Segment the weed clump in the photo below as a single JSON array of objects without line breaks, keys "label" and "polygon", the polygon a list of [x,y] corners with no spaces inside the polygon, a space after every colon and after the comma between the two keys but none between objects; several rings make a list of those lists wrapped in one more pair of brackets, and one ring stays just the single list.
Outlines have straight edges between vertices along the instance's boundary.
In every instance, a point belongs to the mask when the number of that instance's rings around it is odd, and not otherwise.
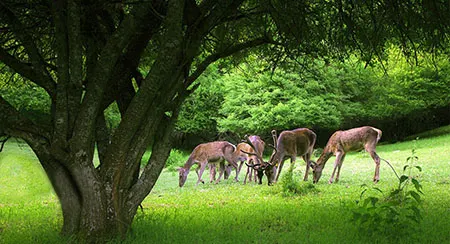
[{"label": "weed clump", "polygon": [[305,182],[301,180],[301,176],[300,172],[298,172],[294,173],[292,169],[289,169],[286,173],[282,175],[281,184],[282,191],[282,195],[286,197],[302,195],[306,195],[310,193],[317,193],[318,191],[315,186],[315,185],[309,182]]},{"label": "weed clump", "polygon": [[403,169],[403,175],[400,176],[394,171],[398,178],[399,182],[397,187],[393,189],[387,194],[378,188],[374,187],[369,188],[366,184],[362,185],[364,189],[361,193],[360,198],[357,202],[357,207],[353,212],[353,216],[351,220],[357,223],[361,234],[369,238],[381,236],[391,241],[398,241],[419,231],[419,225],[423,217],[421,213],[422,209],[422,186],[416,176],[412,176],[414,171],[422,171],[420,166],[412,165],[419,159],[414,154],[414,149],[411,156],[407,158],[407,163]]}]

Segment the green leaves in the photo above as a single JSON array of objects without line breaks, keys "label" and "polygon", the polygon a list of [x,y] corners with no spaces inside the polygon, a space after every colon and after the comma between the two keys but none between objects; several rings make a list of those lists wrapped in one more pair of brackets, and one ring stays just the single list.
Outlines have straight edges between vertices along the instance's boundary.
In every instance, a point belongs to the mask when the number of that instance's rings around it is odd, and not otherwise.
[{"label": "green leaves", "polygon": [[[390,191],[388,195],[383,197],[383,191],[375,187],[370,188],[366,185],[361,186],[365,189],[361,192],[360,199],[357,203],[358,207],[353,212],[352,221],[358,222],[361,233],[370,237],[372,235],[383,235],[392,241],[398,241],[403,237],[417,231],[418,225],[422,219],[421,211],[422,197],[422,186],[417,178],[412,173],[415,168],[421,173],[422,168],[418,166],[405,165],[403,171],[408,173],[402,175],[399,179],[398,187]],[[418,160],[414,150],[412,150],[412,156],[407,158],[407,162],[413,163]],[[412,184],[415,188],[408,191],[408,186]],[[373,193],[371,195],[365,196],[369,193]]]}]

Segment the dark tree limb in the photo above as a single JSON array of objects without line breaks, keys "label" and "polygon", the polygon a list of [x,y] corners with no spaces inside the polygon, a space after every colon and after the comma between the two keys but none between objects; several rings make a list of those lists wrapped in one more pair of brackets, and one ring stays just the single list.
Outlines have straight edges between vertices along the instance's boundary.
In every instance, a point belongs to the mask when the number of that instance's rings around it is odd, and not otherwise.
[{"label": "dark tree limb", "polygon": [[22,115],[9,103],[0,96],[0,133],[9,135],[15,137],[26,139],[31,135],[45,139],[50,138],[49,132],[45,129],[35,124],[30,120]]},{"label": "dark tree limb", "polygon": [[4,139],[0,140],[1,145],[0,147],[0,151],[1,153],[3,149],[5,144],[8,140],[9,138],[10,140],[11,136],[6,136]]},{"label": "dark tree limb", "polygon": [[29,63],[25,63],[20,61],[16,58],[10,54],[4,49],[0,47],[0,61],[8,66],[18,73],[23,77],[27,78],[32,82],[46,90],[50,97],[54,98],[56,91],[56,84],[54,81],[44,74],[35,70]]},{"label": "dark tree limb", "polygon": [[41,74],[41,76],[45,77],[45,81],[46,85],[42,87],[49,92],[51,96],[50,90],[51,86],[50,84],[54,83],[52,78],[46,69],[46,63],[42,57],[36,45],[33,37],[27,32],[22,30],[26,29],[25,28],[22,23],[8,7],[7,5],[2,2],[0,4],[0,13],[5,21],[10,27],[14,34],[22,44],[27,52],[28,55],[33,67],[36,71],[36,72]]},{"label": "dark tree limb", "polygon": [[198,65],[197,66],[195,71],[189,76],[187,81],[185,85],[188,87],[204,72],[209,65],[218,60],[232,55],[244,50],[266,44],[279,44],[270,39],[265,37],[260,37],[262,38],[257,38],[243,43],[239,43],[234,45],[227,48],[223,51],[218,53],[212,54],[209,56]]}]

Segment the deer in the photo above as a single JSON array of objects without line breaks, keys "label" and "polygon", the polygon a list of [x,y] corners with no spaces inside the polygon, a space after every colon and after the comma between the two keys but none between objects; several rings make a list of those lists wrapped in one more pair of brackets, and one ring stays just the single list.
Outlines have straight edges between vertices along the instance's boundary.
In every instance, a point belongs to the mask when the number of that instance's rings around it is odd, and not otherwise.
[{"label": "deer", "polygon": [[[240,172],[245,161],[252,162],[252,164],[257,160],[254,156],[250,156],[245,153],[241,152],[243,151],[247,151],[254,152],[253,148],[248,144],[244,142],[237,144],[236,149],[232,156],[232,161],[236,163],[236,165],[239,161],[240,163],[237,169],[237,173],[235,179],[236,182],[239,181],[237,177],[238,177],[239,172]],[[228,164],[225,168],[224,177],[226,180],[231,173],[231,170],[233,166],[232,164]],[[249,171],[248,169],[244,180],[244,184],[246,184],[247,176],[253,172]],[[220,170],[224,170],[221,166]],[[263,148],[259,150],[264,150]],[[264,144],[261,146],[264,147]],[[212,173],[215,174],[215,172]]]},{"label": "deer", "polygon": [[[247,141],[239,144],[236,151],[243,153],[248,154],[246,165],[247,165],[247,171],[244,180],[245,185],[248,177],[251,182],[252,180],[252,173],[254,178],[255,182],[259,179],[259,184],[262,184],[263,171],[264,169],[260,170],[263,162],[261,159],[264,151],[265,143],[259,136],[253,135],[251,136],[246,136]],[[241,161],[240,168],[242,167],[244,161]],[[259,173],[257,172],[262,171]]]},{"label": "deer", "polygon": [[268,162],[263,162],[262,156],[257,156],[262,163],[258,169],[258,173],[264,171],[268,179],[268,186],[278,181],[285,160],[289,158],[291,159],[291,169],[294,166],[297,156],[301,156],[306,163],[306,170],[304,180],[307,181],[308,179],[310,164],[310,159],[313,151],[317,136],[312,130],[305,128],[299,128],[292,130],[286,130],[281,132],[278,137],[276,130],[272,130],[272,138],[274,142],[274,145],[269,145],[273,148],[273,152]]},{"label": "deer", "polygon": [[323,169],[328,159],[332,156],[336,156],[333,172],[329,180],[329,184],[333,183],[333,179],[337,168],[337,173],[334,182],[339,182],[340,169],[345,158],[346,153],[352,151],[358,151],[364,149],[368,152],[376,164],[373,182],[376,183],[379,181],[379,176],[380,158],[376,152],[376,146],[382,135],[382,130],[369,126],[364,126],[347,130],[334,132],[328,141],[322,153],[316,162],[312,162],[311,167],[313,170],[313,183],[317,183],[321,177]]},{"label": "deer", "polygon": [[[198,164],[199,166],[196,171],[198,178],[196,185],[200,183],[205,183],[202,179],[202,175],[208,163],[219,163],[221,169],[219,172],[219,178],[214,182],[217,183],[220,181],[221,177],[225,170],[224,161],[226,161],[233,166],[236,170],[236,180],[238,176],[238,166],[236,162],[237,158],[235,156],[236,147],[229,142],[225,141],[215,141],[212,142],[200,144],[194,148],[188,159],[183,167],[178,168],[179,174],[179,187],[182,187],[185,183],[191,167],[195,164]],[[215,170],[216,167],[210,166],[210,170]],[[210,174],[210,178],[212,182],[212,178],[214,174]]]}]

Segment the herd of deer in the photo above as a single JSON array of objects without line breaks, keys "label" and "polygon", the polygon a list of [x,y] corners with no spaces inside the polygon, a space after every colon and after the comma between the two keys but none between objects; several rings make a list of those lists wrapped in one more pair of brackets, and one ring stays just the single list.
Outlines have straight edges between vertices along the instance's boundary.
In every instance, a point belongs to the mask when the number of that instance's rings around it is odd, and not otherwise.
[{"label": "herd of deer", "polygon": [[[310,160],[316,140],[316,135],[311,129],[303,128],[282,131],[278,137],[275,130],[272,131],[273,145],[269,145],[273,150],[272,154],[269,161],[264,161],[263,154],[265,146],[265,142],[258,136],[249,136],[241,143],[236,146],[226,141],[217,141],[201,144],[196,147],[183,167],[179,168],[179,186],[182,187],[185,183],[191,167],[195,164],[200,165],[196,170],[198,177],[197,184],[203,182],[202,175],[207,165],[209,165],[210,171],[210,182],[214,182],[218,183],[223,175],[228,176],[232,167],[236,169],[236,175],[235,180],[238,181],[238,176],[244,162],[248,166],[246,175],[244,181],[245,185],[248,176],[251,181],[254,173],[254,180],[262,184],[262,179],[265,173],[269,186],[278,180],[285,160],[291,158],[291,170],[294,165],[297,156],[301,156],[306,163],[306,168],[304,180],[308,181],[309,169],[311,167],[313,171],[313,182],[317,183],[322,175],[322,171],[328,159],[332,156],[336,156],[334,167],[329,183],[338,182],[340,171],[346,153],[350,151],[356,151],[364,149],[368,152],[376,164],[373,182],[379,182],[379,173],[380,159],[376,152],[376,146],[382,135],[382,131],[376,128],[368,126],[361,127],[343,131],[336,131],[330,138],[322,153],[316,162]],[[219,176],[216,180],[216,165],[220,165],[219,172]]]}]

